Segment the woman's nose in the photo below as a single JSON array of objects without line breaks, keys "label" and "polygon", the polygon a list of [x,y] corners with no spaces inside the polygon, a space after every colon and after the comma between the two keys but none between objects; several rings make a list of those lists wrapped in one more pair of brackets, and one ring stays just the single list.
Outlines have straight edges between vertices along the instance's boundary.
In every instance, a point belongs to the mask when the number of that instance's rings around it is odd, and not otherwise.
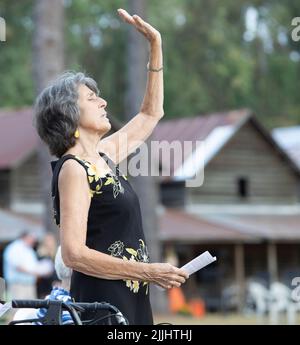
[{"label": "woman's nose", "polygon": [[99,97],[99,102],[100,100],[99,104],[99,108],[106,108],[107,104],[107,102],[103,99]]}]

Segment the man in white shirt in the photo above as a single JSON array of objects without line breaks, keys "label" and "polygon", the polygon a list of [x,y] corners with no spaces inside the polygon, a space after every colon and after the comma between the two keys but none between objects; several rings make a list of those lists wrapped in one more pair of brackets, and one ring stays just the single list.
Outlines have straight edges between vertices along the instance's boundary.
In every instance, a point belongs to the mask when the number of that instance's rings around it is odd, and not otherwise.
[{"label": "man in white shirt", "polygon": [[7,298],[12,299],[36,299],[36,279],[41,276],[46,276],[52,273],[53,269],[53,264],[47,260],[42,262],[39,261],[33,247],[37,239],[32,233],[24,232],[19,238],[8,245],[5,249],[3,254],[4,264],[4,276],[7,286],[7,290],[8,294]]}]

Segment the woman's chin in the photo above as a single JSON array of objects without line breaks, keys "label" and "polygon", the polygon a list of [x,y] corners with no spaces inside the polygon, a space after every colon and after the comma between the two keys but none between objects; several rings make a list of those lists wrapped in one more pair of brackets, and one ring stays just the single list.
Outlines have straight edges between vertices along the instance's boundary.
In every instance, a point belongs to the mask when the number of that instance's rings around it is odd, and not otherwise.
[{"label": "woman's chin", "polygon": [[101,128],[99,128],[99,132],[103,134],[103,133],[105,134],[110,131],[111,127],[112,127],[110,122],[108,120],[107,122],[102,124]]},{"label": "woman's chin", "polygon": [[109,123],[109,119],[107,122],[107,126],[108,130],[108,132],[111,128],[112,127],[110,121]]}]

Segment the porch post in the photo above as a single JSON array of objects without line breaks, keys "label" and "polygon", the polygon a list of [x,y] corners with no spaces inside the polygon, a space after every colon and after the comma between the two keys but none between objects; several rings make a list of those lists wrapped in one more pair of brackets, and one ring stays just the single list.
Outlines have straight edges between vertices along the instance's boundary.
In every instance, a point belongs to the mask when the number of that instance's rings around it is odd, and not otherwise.
[{"label": "porch post", "polygon": [[238,289],[238,312],[242,312],[244,306],[245,300],[245,272],[244,251],[244,245],[240,243],[239,244],[235,244],[234,250],[235,268],[235,274],[236,282]]},{"label": "porch post", "polygon": [[270,284],[276,281],[278,281],[278,269],[277,254],[277,250],[276,243],[270,242],[268,242],[267,247],[267,259],[268,271],[270,279]]}]

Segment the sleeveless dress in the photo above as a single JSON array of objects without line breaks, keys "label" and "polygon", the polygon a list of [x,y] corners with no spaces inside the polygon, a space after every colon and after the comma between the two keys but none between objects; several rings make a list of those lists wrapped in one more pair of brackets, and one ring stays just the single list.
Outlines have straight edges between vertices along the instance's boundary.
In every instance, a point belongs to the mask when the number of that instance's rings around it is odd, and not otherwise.
[{"label": "sleeveless dress", "polygon": [[[52,191],[54,218],[58,227],[60,223],[58,178],[61,167],[66,160],[74,158],[86,171],[90,190],[91,202],[88,217],[86,246],[92,249],[125,260],[131,260],[148,263],[150,261],[143,230],[139,200],[125,175],[120,172],[119,166],[114,164],[112,160],[103,153],[99,153],[105,160],[111,170],[105,177],[98,176],[95,166],[89,162],[71,154],[66,155],[51,163],[53,173],[52,182]],[[149,283],[135,280],[112,280],[96,278],[73,270],[70,293],[76,302],[108,302],[117,307],[124,315],[128,319],[129,323],[134,325],[153,324],[152,312],[149,297]],[[92,315],[83,315],[82,319],[89,319]]]}]

